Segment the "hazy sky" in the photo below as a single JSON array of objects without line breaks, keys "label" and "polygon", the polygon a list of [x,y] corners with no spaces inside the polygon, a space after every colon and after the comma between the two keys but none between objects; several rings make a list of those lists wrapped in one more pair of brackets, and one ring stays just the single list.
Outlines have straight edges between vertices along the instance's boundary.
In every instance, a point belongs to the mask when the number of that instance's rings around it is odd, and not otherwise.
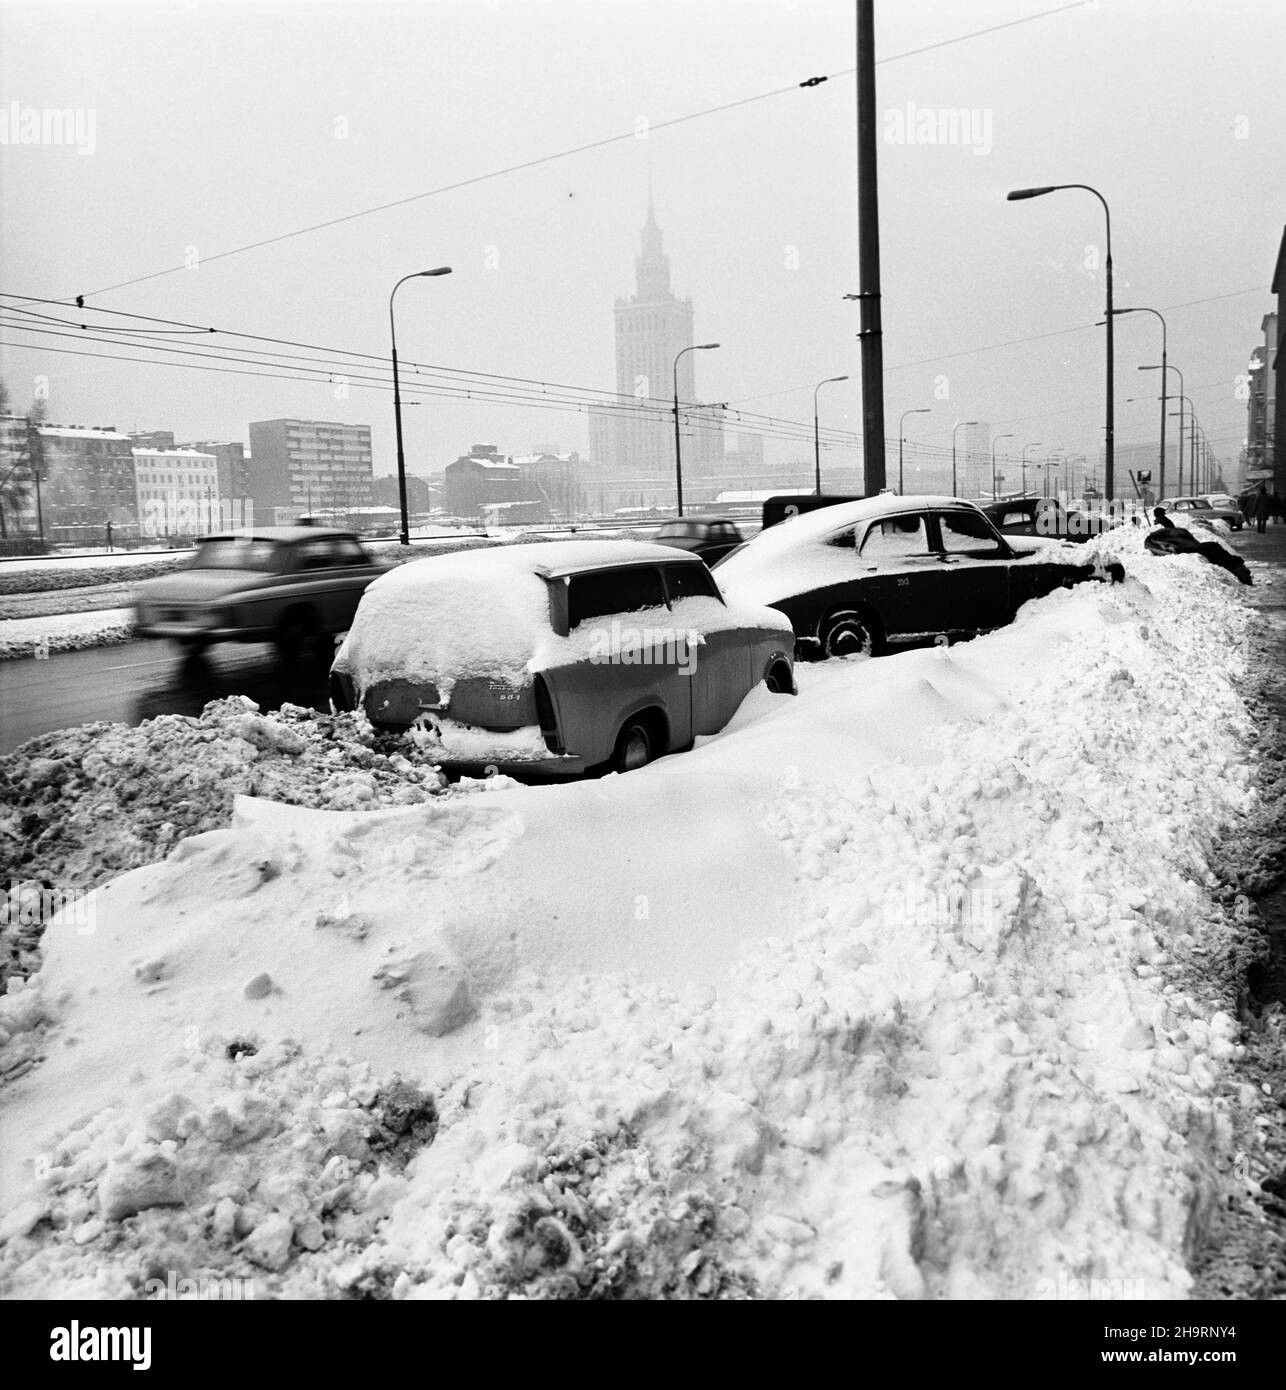
[{"label": "hazy sky", "polygon": [[[860,429],[856,291],[854,7],[848,0],[594,0],[433,0],[412,4],[16,4],[0,2],[0,111],[68,108],[93,115],[92,152],[44,144],[0,144],[3,291],[58,299],[85,293],[90,305],[378,355],[388,354],[388,290],[409,271],[450,263],[453,276],[405,284],[398,294],[399,352],[407,360],[588,388],[614,389],[613,299],[630,292],[650,174],[677,293],[694,298],[697,336],[724,345],[698,358],[698,395],[811,426],[812,388],[823,376],[852,375],[823,395],[828,423]],[[1018,438],[1096,456],[1103,429],[1102,271],[1086,267],[1104,237],[1099,202],[1074,191],[1007,205],[1009,187],[1070,181],[1095,185],[1112,205],[1118,305],[1146,304],[1168,313],[1171,352],[1217,451],[1235,455],[1246,425],[1235,384],[1258,337],[1286,212],[1286,5],[1280,0],[1099,0],[907,57],[909,51],[1060,8],[1056,0],[876,0],[881,136],[899,134],[890,112],[968,110],[977,117],[967,143],[880,142],[887,432],[906,408],[933,407],[907,422],[909,436],[948,446],[953,420],[980,419]],[[46,338],[4,327],[3,373],[21,410],[37,375],[49,377],[53,420],[246,440],[249,420],[292,415],[372,424],[377,474],[394,467],[392,394],[356,388],[337,401],[334,386],[50,353],[50,346],[147,356],[147,349]],[[436,470],[478,440],[517,454],[536,446],[588,449],[585,413],[426,397],[405,412],[409,468]],[[1118,322],[1117,447],[1155,439],[1157,377],[1133,369],[1159,359],[1159,324],[1143,314]],[[630,138],[218,260],[218,253],[620,134]],[[779,90],[785,93],[658,130],[659,123]],[[183,264],[193,247],[200,266],[102,293],[107,287]],[[771,441],[769,458],[809,458],[809,445]],[[193,350],[236,339],[163,339]]]}]

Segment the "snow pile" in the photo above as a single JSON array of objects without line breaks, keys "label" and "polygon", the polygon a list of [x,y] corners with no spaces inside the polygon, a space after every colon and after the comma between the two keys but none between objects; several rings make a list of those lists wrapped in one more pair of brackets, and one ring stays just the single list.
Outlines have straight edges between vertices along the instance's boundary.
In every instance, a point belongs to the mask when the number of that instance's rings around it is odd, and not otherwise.
[{"label": "snow pile", "polygon": [[[443,787],[443,779],[409,743],[374,734],[361,715],[329,716],[289,704],[273,715],[262,715],[248,698],[236,697],[210,703],[200,717],[161,715],[136,727],[101,722],[30,739],[0,765],[0,890],[22,887],[26,892],[82,893],[131,868],[160,859],[185,837],[228,824],[236,795],[255,792],[288,804],[336,809],[417,804]],[[0,923],[0,985],[10,969],[29,974],[46,914],[14,909]]]},{"label": "snow pile", "polygon": [[133,610],[128,607],[7,620],[0,621],[0,660],[28,657],[46,657],[54,652],[77,650],[129,641],[132,636]]},{"label": "snow pile", "polygon": [[[125,1294],[166,1273],[253,1279],[256,1294],[339,1297],[1052,1297],[1096,1279],[1131,1297],[1182,1297],[1229,1143],[1224,1064],[1238,1053],[1237,1026],[1223,1005],[1242,945],[1211,868],[1220,835],[1252,814],[1250,724],[1229,677],[1244,665],[1247,616],[1222,573],[1123,550],[1132,581],[1057,592],[1025,607],[1013,627],[950,650],[802,668],[798,700],[756,691],[724,734],[640,772],[565,787],[523,788],[508,782],[359,816],[238,800],[234,822],[101,889],[91,931],[68,912],[47,930],[44,970],[0,1001],[4,1128],[17,1139],[0,1156],[0,1287],[12,1295]],[[418,1122],[389,1124],[386,1097],[406,1095]]]}]

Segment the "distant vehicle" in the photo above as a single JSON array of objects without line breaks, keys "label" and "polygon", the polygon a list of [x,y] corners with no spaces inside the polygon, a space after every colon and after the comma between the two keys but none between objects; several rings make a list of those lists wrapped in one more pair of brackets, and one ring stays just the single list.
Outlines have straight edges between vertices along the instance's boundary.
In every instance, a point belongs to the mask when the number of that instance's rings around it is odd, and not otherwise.
[{"label": "distant vehicle", "polygon": [[[1102,567],[1077,562],[1077,547],[1033,538],[1004,537],[974,504],[950,497],[884,496],[825,509],[785,521],[762,533],[715,567],[716,578],[731,600],[774,606],[791,620],[801,655],[875,655],[894,645],[918,643],[937,636],[972,636],[1008,624],[1026,601],[1092,579],[1123,579],[1120,564]],[[1066,558],[1049,559],[1051,545]]]},{"label": "distant vehicle", "polygon": [[201,540],[189,565],[183,570],[142,582],[136,594],[134,629],[141,636],[172,638],[189,651],[199,651],[218,641],[274,641],[285,659],[297,658],[312,637],[347,630],[366,587],[390,568],[370,555],[352,533],[310,524],[209,536]]},{"label": "distant vehicle", "polygon": [[762,527],[766,529],[793,517],[827,507],[863,500],[859,495],[832,495],[807,493],[803,494],[780,494],[767,499],[762,503]]},{"label": "distant vehicle", "polygon": [[621,540],[568,540],[459,553],[407,563],[370,586],[331,668],[330,695],[336,711],[362,709],[377,728],[414,731],[438,764],[461,771],[487,768],[516,775],[572,776],[597,768],[629,771],[723,728],[755,685],[793,695],[793,637],[788,620],[772,610],[726,601],[705,562],[676,548]]},{"label": "distant vehicle", "polygon": [[671,520],[660,527],[654,537],[656,543],[681,549],[700,556],[708,564],[712,564],[744,541],[738,526],[726,519],[700,519]]},{"label": "distant vehicle", "polygon": [[1234,501],[1230,506],[1214,507],[1204,496],[1185,496],[1162,500],[1160,504],[1170,513],[1193,515],[1204,521],[1221,521],[1234,530],[1241,530],[1244,526],[1244,517]]},{"label": "distant vehicle", "polygon": [[1092,524],[1083,512],[1066,508],[1054,498],[1036,498],[1032,497],[992,502],[979,503],[979,508],[1004,536],[1027,536],[1083,542],[1091,538]]}]

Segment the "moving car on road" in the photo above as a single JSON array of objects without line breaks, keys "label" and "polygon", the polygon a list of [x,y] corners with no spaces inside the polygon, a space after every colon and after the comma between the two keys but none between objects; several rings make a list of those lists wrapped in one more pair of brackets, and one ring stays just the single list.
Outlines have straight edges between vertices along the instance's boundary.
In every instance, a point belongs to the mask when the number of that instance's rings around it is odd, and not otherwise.
[{"label": "moving car on road", "polygon": [[395,731],[415,730],[420,743],[446,767],[567,776],[603,766],[626,772],[723,728],[755,685],[793,695],[793,634],[788,621],[774,610],[726,601],[704,561],[674,548],[641,542],[584,540],[527,544],[436,557],[409,563],[379,579],[367,591],[331,670],[330,692],[337,712],[362,708],[374,726]]},{"label": "moving car on road", "polygon": [[721,519],[683,519],[664,523],[654,535],[654,542],[684,550],[699,556],[709,564],[713,564],[743,542],[743,537],[738,527],[730,521]]},{"label": "moving car on road", "polygon": [[876,654],[889,646],[979,634],[1010,623],[1023,602],[1090,579],[1123,579],[1121,566],[1101,567],[1081,562],[1079,547],[1055,540],[1003,536],[973,503],[947,497],[901,497],[890,495],[823,509],[785,521],[760,534],[716,567],[715,575],[729,600],[773,606],[790,618],[802,655]]},{"label": "moving car on road", "polygon": [[346,631],[367,586],[389,568],[371,556],[351,532],[311,526],[257,528],[254,532],[213,535],[202,540],[188,568],[141,583],[136,596],[134,629],[139,635],[172,638],[193,652],[219,641],[274,641],[284,658],[294,659],[312,637]]}]

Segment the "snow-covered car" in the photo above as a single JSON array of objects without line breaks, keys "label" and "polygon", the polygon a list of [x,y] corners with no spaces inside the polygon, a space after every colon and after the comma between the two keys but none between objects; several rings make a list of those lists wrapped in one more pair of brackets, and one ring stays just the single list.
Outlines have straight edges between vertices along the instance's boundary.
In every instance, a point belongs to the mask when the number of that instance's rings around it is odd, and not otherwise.
[{"label": "snow-covered car", "polygon": [[791,620],[801,654],[876,654],[890,645],[919,643],[943,634],[948,638],[972,636],[1008,624],[1026,601],[1090,579],[1123,579],[1122,567],[1084,564],[1079,546],[1063,541],[1001,535],[975,504],[945,496],[881,496],[799,515],[761,533],[715,567],[716,578],[730,600],[774,606]]},{"label": "snow-covered car", "polygon": [[1244,518],[1240,510],[1234,503],[1227,506],[1214,506],[1206,497],[1196,496],[1185,496],[1165,499],[1160,503],[1168,512],[1177,516],[1191,517],[1204,522],[1222,522],[1234,530],[1241,530],[1244,525]]},{"label": "snow-covered car", "polygon": [[219,641],[275,642],[283,657],[295,658],[312,637],[346,631],[367,586],[390,568],[370,555],[350,531],[301,525],[208,536],[201,541],[190,564],[181,571],[142,582],[136,594],[134,631],[142,636],[172,638],[191,651]]},{"label": "snow-covered car", "polygon": [[713,564],[743,542],[742,534],[734,523],[721,519],[682,519],[665,523],[658,530],[653,538],[656,543],[681,549],[700,556],[708,564]]},{"label": "snow-covered car", "polygon": [[788,621],[770,609],[726,601],[705,562],[681,551],[649,543],[587,540],[523,544],[414,561],[380,578],[366,593],[332,667],[329,694],[337,712],[361,708],[377,728],[415,731],[417,740],[442,766],[568,776],[605,765],[625,772],[724,728],[751,689],[762,682],[779,693],[794,693],[792,632]]}]

